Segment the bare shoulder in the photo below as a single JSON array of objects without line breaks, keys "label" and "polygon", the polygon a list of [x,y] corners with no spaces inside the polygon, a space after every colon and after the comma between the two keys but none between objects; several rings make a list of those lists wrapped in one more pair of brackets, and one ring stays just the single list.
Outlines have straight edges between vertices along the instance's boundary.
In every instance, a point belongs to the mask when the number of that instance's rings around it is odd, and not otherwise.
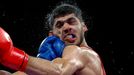
[{"label": "bare shoulder", "polygon": [[[81,47],[82,51],[81,49],[82,53],[81,51],[82,55],[82,56],[86,61],[85,65],[86,63],[85,67],[87,71],[87,69],[93,72],[94,74],[92,75],[96,74],[94,75],[102,75],[103,74],[102,71],[102,65],[99,55],[93,50],[85,47]],[[84,69],[83,70],[84,72]]]},{"label": "bare shoulder", "polygon": [[99,58],[98,52],[97,54],[93,49],[85,47],[80,47],[83,54],[85,54],[89,56],[89,55],[92,56]]},{"label": "bare shoulder", "polygon": [[[81,49],[81,54],[83,57],[84,58],[88,61],[87,62],[93,65],[94,64],[96,66],[99,66],[100,65],[101,67],[101,61],[99,56],[98,53],[97,53],[92,49],[87,48],[85,47],[81,47],[82,51]],[[97,64],[98,64],[98,65],[97,65]]]},{"label": "bare shoulder", "polygon": [[[99,56],[95,51],[90,48],[84,47],[79,47],[75,45],[72,45],[65,47],[63,54],[63,57],[66,56],[70,57],[72,55],[74,57],[76,57],[77,56],[77,57],[83,55],[81,56],[85,56],[91,58],[91,57],[95,58],[99,58]],[[76,56],[75,56],[75,55],[76,55]]]},{"label": "bare shoulder", "polygon": [[90,48],[85,47],[81,47],[73,45],[69,46],[67,46],[64,50],[63,55],[63,59],[67,59],[72,60],[74,61],[74,58],[76,63],[77,60],[77,65],[79,61],[80,65],[79,63],[80,66],[78,66],[79,70],[79,71],[76,72],[76,75],[90,75],[88,74],[93,75],[103,75],[102,70],[101,60],[100,60],[99,56],[95,51]]}]

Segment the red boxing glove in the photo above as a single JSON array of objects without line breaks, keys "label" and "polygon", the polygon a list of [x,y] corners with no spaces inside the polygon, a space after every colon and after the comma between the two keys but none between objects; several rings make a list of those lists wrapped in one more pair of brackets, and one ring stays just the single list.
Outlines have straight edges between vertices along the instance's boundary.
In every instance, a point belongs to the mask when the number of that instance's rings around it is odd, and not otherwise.
[{"label": "red boxing glove", "polygon": [[11,39],[7,32],[5,32],[0,26],[0,63],[7,67],[12,68],[10,69],[24,71],[27,65],[28,61],[28,56],[24,51],[17,48],[13,46],[12,40]]}]

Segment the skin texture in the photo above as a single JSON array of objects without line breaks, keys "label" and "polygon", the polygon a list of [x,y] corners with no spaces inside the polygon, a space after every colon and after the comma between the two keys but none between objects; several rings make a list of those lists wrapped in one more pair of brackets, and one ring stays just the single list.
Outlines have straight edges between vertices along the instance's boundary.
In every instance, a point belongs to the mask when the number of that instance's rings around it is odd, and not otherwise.
[{"label": "skin texture", "polygon": [[[53,30],[53,35],[55,35],[59,37],[60,39],[64,41],[66,45],[68,45],[64,50],[63,55],[61,60],[60,58],[60,63],[61,61],[62,60],[63,60],[62,65],[62,71],[61,75],[74,75],[72,74],[79,75],[103,75],[105,74],[103,68],[101,61],[97,53],[88,46],[85,40],[84,33],[88,30],[85,24],[78,19],[74,14],[68,14],[70,15],[66,15],[61,17],[56,18],[54,23]],[[75,40],[73,40],[73,42],[68,39],[69,34],[71,34],[75,35]],[[58,22],[64,22],[64,24],[58,24]],[[69,23],[68,21],[69,19]],[[64,37],[65,36],[67,37]],[[67,39],[69,40],[66,40]]]},{"label": "skin texture", "polygon": [[[94,51],[89,49],[85,47],[80,47],[73,45],[69,45],[71,46],[66,47],[63,54],[63,58],[58,58],[53,60],[54,63],[57,63],[62,70],[62,71],[61,75],[103,75],[103,69],[101,65],[101,62],[98,56]],[[71,54],[68,54],[69,53]]]},{"label": "skin texture", "polygon": [[39,58],[31,57],[30,55],[28,65],[26,69],[26,73],[29,75],[60,75],[61,71],[58,67],[57,65],[56,65],[50,61]]},{"label": "skin texture", "polygon": [[8,72],[3,70],[0,70],[0,75],[10,75],[12,74]]},{"label": "skin texture", "polygon": [[[57,36],[63,41],[64,41],[67,46],[64,49],[62,56],[62,58],[57,58],[52,61],[50,61],[43,59],[30,56],[29,57],[28,64],[25,71],[28,75],[105,75],[105,71],[104,70],[100,59],[97,53],[88,46],[85,40],[84,33],[88,30],[85,24],[78,19],[74,14],[69,14],[64,16],[56,18],[55,19],[53,29],[50,34],[53,35]],[[73,35],[76,37],[70,38],[71,36],[69,35]],[[62,24],[58,22],[60,22],[65,22]],[[71,21],[70,19],[71,17]],[[68,21],[69,19],[69,23]],[[18,75],[20,75],[19,73]]]},{"label": "skin texture", "polygon": [[[38,58],[30,57],[31,58],[31,62],[28,63],[30,63],[28,68],[27,69],[27,74],[32,75],[38,75],[36,74],[41,75],[104,75],[103,72],[103,66],[101,66],[101,62],[97,54],[97,53],[90,49],[85,47],[79,47],[75,45],[72,45],[65,47],[62,58],[57,58],[52,61],[53,62],[47,61],[43,59]],[[44,66],[46,67],[43,67]]]},{"label": "skin texture", "polygon": [[28,75],[26,73],[19,71],[16,72],[11,74],[11,73],[8,72],[3,70],[0,70],[0,75]]},{"label": "skin texture", "polygon": [[[69,15],[62,17],[60,17],[56,18],[54,23],[53,30],[53,35],[55,35],[59,37],[60,39],[64,41],[66,45],[73,45],[71,44],[77,45],[81,45],[82,43],[82,41],[83,43],[85,39],[84,38],[84,32],[87,31],[87,28],[85,24],[83,23],[85,22],[80,22],[78,18],[74,16],[76,15],[73,14],[69,14]],[[76,37],[76,39],[73,43],[67,40],[66,39],[68,38],[63,38],[67,35],[69,34],[74,34]],[[70,23],[64,22],[63,26],[62,24],[58,24],[58,22],[66,21],[70,19],[70,18],[74,18],[70,20]]]}]

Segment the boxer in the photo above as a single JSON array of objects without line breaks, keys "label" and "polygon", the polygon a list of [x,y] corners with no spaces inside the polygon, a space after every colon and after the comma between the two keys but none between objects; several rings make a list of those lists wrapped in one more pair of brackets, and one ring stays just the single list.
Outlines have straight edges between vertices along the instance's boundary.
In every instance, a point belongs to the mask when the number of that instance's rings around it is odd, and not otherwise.
[{"label": "boxer", "polygon": [[[61,45],[57,44],[53,45],[55,43],[57,43],[56,41],[54,42],[48,39],[48,41],[46,40],[45,44],[46,48],[42,43],[40,48],[42,48],[43,49],[39,50],[38,58],[30,56],[22,50],[19,49],[13,46],[13,44],[8,34],[2,29],[0,29],[0,39],[0,63],[8,67],[16,70],[23,71],[29,75],[106,75],[104,68],[99,56],[91,47],[87,45],[85,37],[84,38],[85,32],[87,32],[88,31],[87,26],[86,26],[82,17],[82,13],[80,9],[79,8],[72,5],[66,4],[61,4],[54,9],[50,15],[48,20],[49,24],[48,23],[53,39],[53,36],[60,39],[63,43],[59,42],[58,40],[58,42]],[[56,48],[59,47],[62,47],[60,48]]]},{"label": "boxer", "polygon": [[[55,62],[59,64],[60,68],[62,68],[65,70],[62,70],[62,74],[69,75],[75,74],[78,75],[106,75],[104,68],[99,56],[91,47],[87,45],[86,40],[84,36],[85,34],[88,30],[87,26],[86,26],[82,17],[82,11],[77,7],[72,5],[66,4],[61,4],[54,9],[50,15],[49,13],[48,22],[48,27],[49,25],[51,35],[53,35],[57,36],[63,41],[64,41],[66,47],[63,51],[61,58],[57,58],[53,60]],[[67,65],[66,66],[64,65],[69,63],[71,66]],[[74,64],[77,64],[77,69],[76,67],[75,69],[76,65],[74,67]],[[43,44],[41,44],[40,48],[42,48]],[[47,56],[43,55],[44,57],[41,58],[45,58]],[[70,64],[72,64],[72,60],[73,60],[73,65]],[[74,50],[74,54],[73,52]],[[77,63],[78,62],[80,63]]]}]

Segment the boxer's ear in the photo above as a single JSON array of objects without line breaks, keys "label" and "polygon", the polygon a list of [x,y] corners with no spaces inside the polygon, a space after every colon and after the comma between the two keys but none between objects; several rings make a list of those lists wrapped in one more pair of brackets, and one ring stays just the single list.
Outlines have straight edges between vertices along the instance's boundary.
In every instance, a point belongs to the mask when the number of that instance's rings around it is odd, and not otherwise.
[{"label": "boxer's ear", "polygon": [[83,31],[85,32],[89,30],[88,29],[84,22],[82,23],[83,27]]},{"label": "boxer's ear", "polygon": [[51,29],[48,34],[50,36],[52,36],[53,35],[53,31]]}]

